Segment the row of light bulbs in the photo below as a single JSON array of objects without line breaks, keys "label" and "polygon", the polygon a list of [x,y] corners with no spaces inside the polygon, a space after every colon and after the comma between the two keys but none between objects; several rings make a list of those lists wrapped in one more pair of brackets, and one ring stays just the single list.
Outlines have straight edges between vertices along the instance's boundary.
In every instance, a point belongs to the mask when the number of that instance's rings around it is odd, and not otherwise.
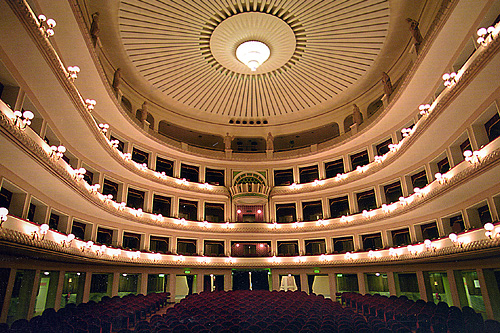
[{"label": "row of light bulbs", "polygon": [[[100,256],[107,255],[115,259],[122,257],[132,259],[141,259],[142,251],[124,250],[103,245],[98,245],[91,241],[83,242],[81,240],[79,245],[74,245],[84,253],[93,253]],[[405,247],[395,248],[389,248],[388,253],[389,257],[396,258],[404,254],[405,249],[408,254],[415,256],[424,252],[435,252],[437,247],[431,240],[427,239],[421,244],[411,244]],[[485,236],[491,239],[500,237],[500,226],[495,227],[493,223],[484,224]],[[40,241],[44,239],[49,230],[49,224],[41,224],[36,230],[32,232],[32,239]],[[465,242],[456,233],[450,233],[448,237],[455,247],[463,247]],[[61,247],[66,248],[72,247],[76,235],[70,234],[60,242]],[[374,260],[383,258],[382,250],[369,250],[367,254],[368,259]],[[344,260],[351,261],[364,258],[358,253],[354,253],[348,252],[344,254]],[[0,228],[8,217],[8,209],[4,207],[0,207]],[[156,262],[163,260],[163,255],[159,253],[147,253],[147,258]],[[317,260],[321,262],[332,261],[336,255],[322,254],[318,256]],[[212,257],[200,256],[196,258],[199,263],[209,264]],[[306,256],[298,256],[294,258],[294,262],[299,263],[304,263],[308,261]],[[267,260],[272,263],[281,263],[281,258],[274,255]],[[181,255],[174,255],[173,260],[176,262],[185,262],[185,257]],[[225,259],[226,263],[232,264],[236,263],[236,259],[230,256]]]}]

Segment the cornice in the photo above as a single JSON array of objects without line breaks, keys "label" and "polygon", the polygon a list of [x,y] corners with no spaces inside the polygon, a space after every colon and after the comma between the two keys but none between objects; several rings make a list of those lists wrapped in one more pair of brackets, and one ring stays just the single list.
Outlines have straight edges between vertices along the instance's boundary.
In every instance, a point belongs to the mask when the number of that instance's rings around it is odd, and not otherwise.
[{"label": "cornice", "polygon": [[[283,257],[243,258],[219,257],[182,257],[184,260],[177,260],[181,257],[174,255],[161,255],[161,259],[155,256],[159,254],[143,252],[125,251],[131,253],[138,254],[138,256],[130,256],[126,254],[115,256],[106,253],[102,254],[93,251],[83,250],[77,246],[63,247],[60,243],[50,240],[37,238],[22,232],[5,228],[0,228],[0,240],[8,245],[12,244],[18,249],[23,247],[39,253],[46,252],[67,258],[71,257],[86,263],[90,261],[96,263],[104,263],[114,265],[120,265],[160,267],[178,267],[209,268],[268,267],[276,268],[289,267],[346,267],[376,265],[385,265],[411,263],[423,263],[462,258],[466,255],[482,254],[493,251],[500,246],[500,238],[475,240],[460,246],[446,246],[412,254],[408,253],[397,255],[388,255],[371,258],[362,258],[346,259],[344,254],[315,256],[308,256],[314,260],[292,261],[282,261]],[[151,255],[151,259],[143,258]],[[295,257],[304,259],[307,257]]]}]

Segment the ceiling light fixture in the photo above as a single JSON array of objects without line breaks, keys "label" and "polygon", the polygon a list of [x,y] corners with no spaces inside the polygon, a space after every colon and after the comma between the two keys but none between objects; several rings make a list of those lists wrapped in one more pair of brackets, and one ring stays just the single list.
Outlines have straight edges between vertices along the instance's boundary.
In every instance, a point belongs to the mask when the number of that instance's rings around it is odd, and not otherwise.
[{"label": "ceiling light fixture", "polygon": [[247,66],[253,71],[254,71],[268,59],[270,55],[270,51],[269,47],[265,44],[259,41],[248,41],[239,45],[236,51],[236,56],[238,60]]}]

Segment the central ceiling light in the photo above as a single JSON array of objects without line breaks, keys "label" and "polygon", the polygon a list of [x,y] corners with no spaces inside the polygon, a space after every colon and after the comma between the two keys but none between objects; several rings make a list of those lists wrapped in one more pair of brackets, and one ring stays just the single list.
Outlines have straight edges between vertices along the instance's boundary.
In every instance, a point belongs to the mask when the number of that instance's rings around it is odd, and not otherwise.
[{"label": "central ceiling light", "polygon": [[236,56],[238,60],[247,66],[253,71],[254,71],[268,59],[270,55],[270,51],[269,47],[265,44],[259,41],[248,41],[239,45],[236,51]]}]

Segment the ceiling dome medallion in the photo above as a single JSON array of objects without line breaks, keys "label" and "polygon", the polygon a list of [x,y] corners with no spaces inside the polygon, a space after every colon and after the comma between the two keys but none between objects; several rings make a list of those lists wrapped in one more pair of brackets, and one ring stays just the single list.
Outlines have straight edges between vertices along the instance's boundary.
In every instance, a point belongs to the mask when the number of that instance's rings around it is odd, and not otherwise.
[{"label": "ceiling dome medallion", "polygon": [[[296,46],[296,39],[293,31],[288,24],[278,17],[269,14],[258,12],[248,12],[231,16],[220,23],[214,30],[210,38],[210,51],[217,62],[224,67],[234,72],[242,74],[256,74],[269,72],[278,69],[288,62],[295,52]],[[264,52],[269,55],[267,59],[263,61],[252,71],[252,67],[247,65],[247,60],[239,60],[244,49],[247,45],[260,47],[264,46],[260,52]]]}]

